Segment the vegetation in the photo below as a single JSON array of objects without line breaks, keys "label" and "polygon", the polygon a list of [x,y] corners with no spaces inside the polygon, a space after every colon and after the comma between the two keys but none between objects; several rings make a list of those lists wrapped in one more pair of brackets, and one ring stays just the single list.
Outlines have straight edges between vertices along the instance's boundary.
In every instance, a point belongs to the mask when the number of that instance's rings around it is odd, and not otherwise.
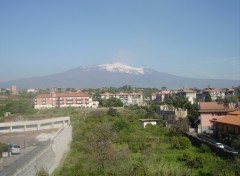
[{"label": "vegetation", "polygon": [[[240,158],[228,160],[218,157],[211,152],[208,146],[204,145],[198,148],[194,147],[189,140],[181,133],[188,128],[189,122],[193,126],[197,116],[197,104],[191,104],[185,99],[170,97],[169,101],[172,106],[184,108],[188,110],[188,119],[180,119],[174,123],[171,128],[167,128],[163,127],[162,118],[155,113],[155,103],[144,107],[136,106],[131,106],[121,111],[113,108],[122,105],[116,98],[101,102],[103,106],[110,108],[107,110],[72,108],[61,108],[47,109],[38,111],[33,109],[32,95],[23,95],[16,99],[10,99],[0,105],[0,113],[9,112],[26,116],[35,117],[32,115],[43,116],[70,116],[73,127],[73,140],[70,147],[70,150],[61,167],[57,169],[53,175],[60,176],[73,176],[81,175],[85,176],[96,175],[109,175],[154,176],[176,175],[177,176],[198,175],[221,176],[226,175],[235,176],[240,175]],[[160,121],[157,126],[147,125],[145,129],[140,125],[139,120],[143,118],[156,118]],[[239,148],[239,138],[235,138],[234,147]],[[42,169],[36,175],[47,175],[46,171]],[[128,91],[132,87],[126,86],[121,89]],[[147,89],[147,94],[155,90]],[[5,146],[0,146],[1,149]]]},{"label": "vegetation", "polygon": [[139,122],[139,114],[146,115],[149,110],[145,107],[132,106],[122,111],[117,111],[117,115],[108,114],[116,109],[110,109],[107,111],[91,110],[84,121],[82,112],[73,109],[69,112],[73,126],[73,139],[70,151],[67,156],[62,167],[57,169],[53,175],[65,175],[63,176],[74,175],[134,175],[138,176],[145,175],[201,175],[237,175],[240,169],[238,160],[227,161],[212,154],[207,146],[203,145],[199,148],[194,147],[188,139],[180,134],[175,128],[171,129],[164,128],[161,123],[156,126],[148,125],[144,129]]},{"label": "vegetation", "polygon": [[111,98],[107,99],[102,99],[99,101],[99,105],[103,107],[122,107],[123,105],[123,104],[120,99],[114,98]]},{"label": "vegetation", "polygon": [[[7,152],[8,150],[8,145],[0,142],[0,154],[3,152]],[[2,157],[1,155],[0,157]]]},{"label": "vegetation", "polygon": [[212,102],[211,96],[209,92],[208,91],[205,97],[205,102]]}]

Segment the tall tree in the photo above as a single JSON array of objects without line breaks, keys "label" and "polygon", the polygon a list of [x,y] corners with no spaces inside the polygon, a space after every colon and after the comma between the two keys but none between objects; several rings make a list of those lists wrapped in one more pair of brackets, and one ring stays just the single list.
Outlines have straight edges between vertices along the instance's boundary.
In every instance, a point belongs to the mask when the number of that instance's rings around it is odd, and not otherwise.
[{"label": "tall tree", "polygon": [[212,100],[211,96],[209,92],[208,91],[205,97],[205,102],[212,102]]}]

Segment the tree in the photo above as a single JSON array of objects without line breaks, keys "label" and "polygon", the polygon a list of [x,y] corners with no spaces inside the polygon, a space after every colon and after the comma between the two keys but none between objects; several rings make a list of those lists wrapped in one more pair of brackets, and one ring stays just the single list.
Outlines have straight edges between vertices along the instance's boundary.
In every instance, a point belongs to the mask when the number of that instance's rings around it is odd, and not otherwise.
[{"label": "tree", "polygon": [[208,91],[205,97],[205,102],[212,102],[211,96],[209,92]]},{"label": "tree", "polygon": [[114,152],[112,146],[111,148],[111,144],[114,138],[114,134],[112,130],[111,132],[111,126],[108,125],[110,124],[99,124],[101,125],[97,125],[94,131],[89,135],[87,139],[89,144],[90,153],[92,154],[93,160],[95,160],[96,161],[99,168],[103,170],[105,170],[108,165],[111,165],[114,160]]},{"label": "tree", "polygon": [[189,122],[187,118],[179,118],[176,122],[175,129],[176,127],[176,131],[181,132],[188,132],[189,130]]},{"label": "tree", "polygon": [[236,103],[240,100],[239,99],[237,95],[226,95],[224,99],[224,104],[235,103]]},{"label": "tree", "polygon": [[113,117],[118,115],[117,110],[112,108],[109,108],[108,112],[106,113],[109,115]]},{"label": "tree", "polygon": [[33,107],[33,102],[32,102],[28,100],[13,100],[9,101],[6,105],[6,112],[10,112],[14,114],[25,114],[30,113],[34,110]]},{"label": "tree", "polygon": [[114,124],[113,123],[112,130],[118,132],[124,129],[128,130],[129,128],[129,124],[125,121],[122,119],[117,120]]}]

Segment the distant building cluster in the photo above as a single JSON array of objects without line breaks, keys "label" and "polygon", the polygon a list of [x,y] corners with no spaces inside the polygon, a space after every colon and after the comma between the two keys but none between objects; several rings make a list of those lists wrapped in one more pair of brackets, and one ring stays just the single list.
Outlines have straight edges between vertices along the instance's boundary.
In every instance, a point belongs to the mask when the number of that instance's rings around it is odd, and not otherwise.
[{"label": "distant building cluster", "polygon": [[40,94],[35,97],[35,109],[51,108],[72,107],[93,108],[97,108],[98,106],[98,101],[93,101],[92,96],[89,95],[89,94],[82,92],[72,92],[62,93],[58,93],[52,92],[54,93],[46,94]]},{"label": "distant building cluster", "polygon": [[163,102],[169,98],[170,97],[174,95],[177,97],[187,98],[190,103],[191,101],[191,104],[195,103],[197,98],[200,99],[205,100],[207,95],[210,95],[212,101],[216,101],[218,99],[224,99],[226,95],[234,95],[236,94],[234,89],[230,88],[224,89],[220,89],[208,87],[202,90],[195,91],[195,90],[188,89],[172,90],[164,90],[154,93],[151,94],[149,98],[152,101],[158,101]]}]

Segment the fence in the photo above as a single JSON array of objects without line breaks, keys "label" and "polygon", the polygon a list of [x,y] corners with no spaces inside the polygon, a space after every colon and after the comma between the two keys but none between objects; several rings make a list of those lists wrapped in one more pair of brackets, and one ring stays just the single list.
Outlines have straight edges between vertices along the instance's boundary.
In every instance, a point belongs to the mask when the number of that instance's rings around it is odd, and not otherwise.
[{"label": "fence", "polygon": [[39,143],[34,149],[25,155],[20,158],[10,165],[6,167],[2,170],[0,172],[0,176],[32,176],[36,174],[36,172],[40,170],[40,169],[44,169],[46,171],[50,174],[54,171],[60,162],[62,157],[67,150],[68,150],[68,146],[72,139],[72,127],[70,126],[68,127],[63,129],[58,135],[55,139]]}]

